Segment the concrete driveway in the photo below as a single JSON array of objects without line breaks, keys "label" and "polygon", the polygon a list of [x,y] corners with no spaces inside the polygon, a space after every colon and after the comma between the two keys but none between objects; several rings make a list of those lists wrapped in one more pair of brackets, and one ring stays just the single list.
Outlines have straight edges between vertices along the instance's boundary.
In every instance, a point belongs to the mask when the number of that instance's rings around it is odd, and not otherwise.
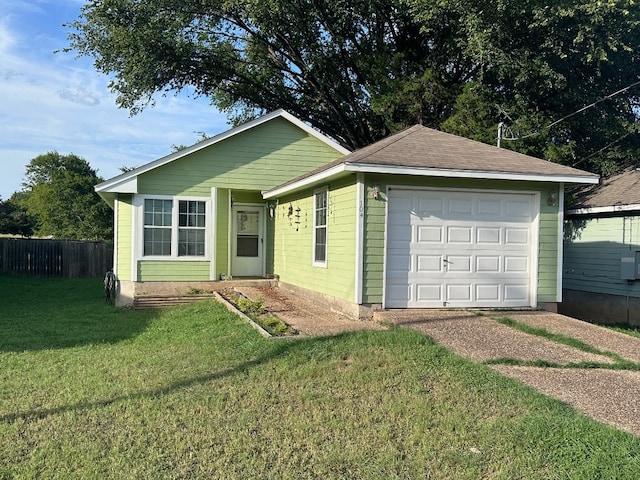
[{"label": "concrete driveway", "polygon": [[[618,359],[640,364],[640,339],[558,314],[539,311],[511,311],[483,312],[428,310],[396,310],[377,313],[377,319],[412,328],[429,336],[439,343],[458,354],[479,362],[503,359],[512,359],[528,362],[539,360],[558,366],[544,368],[527,366],[491,365],[495,370],[530,386],[545,394],[566,402],[595,419],[640,436],[640,372],[627,370],[613,369]],[[531,327],[578,340],[596,349],[601,353],[592,353],[513,328],[498,322],[498,318],[506,318]],[[584,368],[585,362],[597,363],[600,368]]]}]

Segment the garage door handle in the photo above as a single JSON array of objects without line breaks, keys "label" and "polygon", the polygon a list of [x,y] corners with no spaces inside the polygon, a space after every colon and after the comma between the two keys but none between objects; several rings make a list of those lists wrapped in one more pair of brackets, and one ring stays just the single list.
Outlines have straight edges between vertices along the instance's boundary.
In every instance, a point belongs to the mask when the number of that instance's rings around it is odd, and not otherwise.
[{"label": "garage door handle", "polygon": [[443,262],[446,264],[453,263],[449,261],[450,260],[444,259],[443,258]]}]

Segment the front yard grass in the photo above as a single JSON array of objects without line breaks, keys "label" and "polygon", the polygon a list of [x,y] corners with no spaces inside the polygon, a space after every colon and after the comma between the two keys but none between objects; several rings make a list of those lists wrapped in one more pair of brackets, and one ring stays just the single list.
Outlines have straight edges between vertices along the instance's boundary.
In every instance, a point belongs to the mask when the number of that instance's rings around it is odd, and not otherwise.
[{"label": "front yard grass", "polygon": [[100,280],[37,280],[0,276],[0,478],[182,478],[367,479],[424,478],[444,479],[513,478],[548,479],[640,478],[640,439],[590,420],[562,403],[547,398],[482,366],[459,358],[420,334],[397,328],[281,342],[266,339],[213,300],[185,306],[143,311],[122,310],[103,304]]}]

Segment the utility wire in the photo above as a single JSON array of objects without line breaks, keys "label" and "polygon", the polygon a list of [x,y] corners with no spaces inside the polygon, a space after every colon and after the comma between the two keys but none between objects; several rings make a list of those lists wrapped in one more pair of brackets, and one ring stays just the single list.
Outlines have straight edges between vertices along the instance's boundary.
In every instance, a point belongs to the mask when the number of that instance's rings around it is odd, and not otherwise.
[{"label": "utility wire", "polygon": [[630,89],[635,86],[640,85],[640,80],[630,85],[608,95],[572,113],[567,115],[539,130],[533,132],[524,136],[518,137],[503,137],[502,140],[510,140],[510,141],[526,139],[541,133],[542,130],[548,129],[560,123],[565,120],[574,116],[600,103],[613,97]]},{"label": "utility wire", "polygon": [[596,151],[576,162],[570,166],[574,167],[584,162],[612,146],[619,142],[628,136],[636,132],[627,132],[627,133],[623,135],[617,139],[611,142],[600,149]]}]

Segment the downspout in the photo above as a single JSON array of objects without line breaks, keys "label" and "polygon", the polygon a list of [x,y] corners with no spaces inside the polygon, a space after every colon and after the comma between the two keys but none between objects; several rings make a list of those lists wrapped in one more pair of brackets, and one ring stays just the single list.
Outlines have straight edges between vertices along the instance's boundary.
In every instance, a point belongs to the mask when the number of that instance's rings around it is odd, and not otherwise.
[{"label": "downspout", "polygon": [[563,261],[564,239],[564,197],[565,191],[563,182],[558,185],[558,211],[559,233],[558,245],[557,268],[557,302],[561,304],[563,297]]}]

